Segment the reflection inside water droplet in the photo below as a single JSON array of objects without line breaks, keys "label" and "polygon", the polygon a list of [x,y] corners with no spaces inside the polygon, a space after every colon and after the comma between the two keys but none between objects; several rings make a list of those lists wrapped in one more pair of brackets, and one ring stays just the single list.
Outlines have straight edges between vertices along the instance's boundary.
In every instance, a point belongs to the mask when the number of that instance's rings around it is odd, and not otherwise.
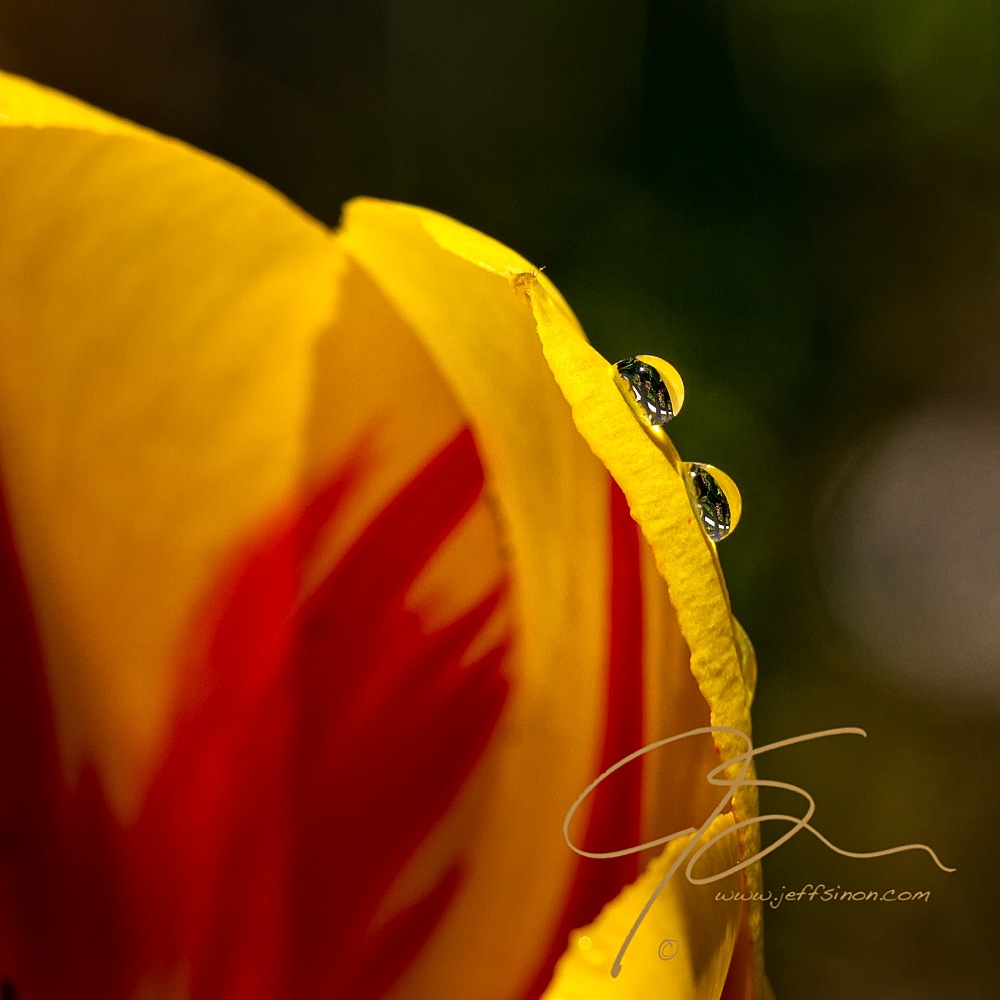
[{"label": "reflection inside water droplet", "polygon": [[662,359],[641,355],[618,362],[615,367],[617,375],[616,382],[635,413],[651,427],[661,427],[673,419],[681,409],[684,396],[683,382],[674,368]]},{"label": "reflection inside water droplet", "polygon": [[741,511],[741,499],[738,489],[730,477],[715,467],[698,463],[687,463],[686,468],[693,505],[707,534],[716,542],[727,536],[737,525]]}]

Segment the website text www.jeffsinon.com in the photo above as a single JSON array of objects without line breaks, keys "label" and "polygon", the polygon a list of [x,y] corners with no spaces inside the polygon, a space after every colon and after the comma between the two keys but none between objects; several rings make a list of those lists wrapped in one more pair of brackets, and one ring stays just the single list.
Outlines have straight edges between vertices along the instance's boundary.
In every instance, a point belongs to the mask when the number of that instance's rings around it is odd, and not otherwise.
[{"label": "website text www.jeffsinon.com", "polygon": [[810,883],[797,890],[788,890],[783,886],[780,891],[748,892],[727,891],[716,893],[715,900],[723,902],[735,901],[758,901],[775,909],[784,902],[816,902],[929,902],[931,893],[927,890],[918,891],[898,890],[893,888],[864,890],[845,888],[840,885],[828,886],[822,883],[814,885]]}]

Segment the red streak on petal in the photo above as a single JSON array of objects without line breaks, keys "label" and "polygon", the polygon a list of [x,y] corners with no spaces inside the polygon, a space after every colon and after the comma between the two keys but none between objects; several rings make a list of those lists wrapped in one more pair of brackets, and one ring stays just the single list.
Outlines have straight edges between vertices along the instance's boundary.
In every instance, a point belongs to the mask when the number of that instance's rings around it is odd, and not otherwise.
[{"label": "red streak on petal", "polygon": [[454,865],[427,895],[395,917],[371,937],[358,964],[365,974],[356,976],[344,994],[353,1000],[373,1000],[384,995],[414,959],[445,911],[461,881],[461,871]]},{"label": "red streak on petal", "polygon": [[164,754],[136,823],[123,828],[112,820],[94,775],[72,790],[60,770],[41,657],[10,538],[0,580],[15,653],[13,670],[0,673],[3,715],[0,820],[14,874],[0,888],[0,977],[11,975],[27,1000],[61,1000],[64,996],[124,1000],[150,971],[168,979],[183,968],[192,1000],[355,997],[374,1000],[396,980],[433,930],[462,876],[456,868],[402,913],[376,927],[375,919],[387,891],[421,841],[452,802],[490,739],[507,694],[503,643],[466,664],[468,650],[500,603],[504,582],[467,613],[430,635],[404,603],[408,589],[432,554],[480,500],[484,477],[473,440],[466,430],[434,457],[370,524],[305,601],[302,585],[360,467],[350,468],[247,548],[236,569],[218,581],[182,672],[184,691]]},{"label": "red streak on petal", "polygon": [[200,711],[150,796],[145,830],[193,886],[174,918],[192,962],[193,1000],[371,995],[376,974],[383,990],[404,967],[398,952],[416,951],[440,914],[440,891],[385,940],[398,954],[385,955],[371,945],[371,923],[378,905],[414,849],[451,803],[491,735],[506,696],[501,647],[466,666],[461,661],[500,597],[498,592],[445,629],[428,636],[404,603],[405,594],[429,557],[470,511],[482,492],[482,470],[471,436],[466,430],[432,460],[371,523],[331,573],[303,603],[296,603],[311,551],[341,498],[337,487],[320,495],[301,521],[266,548],[230,597],[211,656],[216,693]]},{"label": "red streak on petal", "polygon": [[[720,1000],[753,1000],[754,992],[753,946],[749,926],[749,916],[746,904],[743,904],[737,937]],[[743,882],[743,892],[749,891],[744,877]]]},{"label": "red streak on petal", "polygon": [[[610,503],[611,564],[610,619],[605,732],[598,773],[602,772],[643,745],[643,611],[641,565],[641,546],[645,544],[630,513],[626,498],[612,479]],[[638,856],[633,854],[611,859],[579,858],[568,899],[548,953],[524,997],[529,1000],[539,997],[549,985],[556,963],[567,947],[570,932],[592,922],[603,907],[639,876]],[[630,764],[599,785],[592,795],[592,810],[584,838],[579,843],[580,848],[596,852],[616,850],[641,843],[642,770],[641,759]]]},{"label": "red streak on petal", "polygon": [[92,769],[84,770],[74,788],[69,787],[63,774],[50,709],[39,642],[27,589],[21,572],[5,499],[0,489],[0,634],[4,650],[0,678],[0,982],[28,1000],[73,996],[96,1000],[119,996],[134,971],[128,961],[128,929],[118,904],[122,878],[116,854],[121,840]]},{"label": "red streak on petal", "polygon": [[[0,633],[4,648],[4,664],[0,672],[0,922],[0,975],[13,978],[25,975],[32,961],[24,946],[46,931],[46,915],[33,905],[33,894],[21,875],[28,866],[36,867],[38,858],[52,852],[53,833],[60,828],[59,798],[50,794],[59,784],[59,767],[53,739],[37,740],[37,733],[46,731],[46,697],[41,669],[41,656],[28,597],[15,554],[14,541],[5,503],[0,495]],[[39,873],[45,881],[42,891],[51,896],[58,884],[58,873],[44,866]],[[41,843],[33,837],[36,831],[45,839]]]}]

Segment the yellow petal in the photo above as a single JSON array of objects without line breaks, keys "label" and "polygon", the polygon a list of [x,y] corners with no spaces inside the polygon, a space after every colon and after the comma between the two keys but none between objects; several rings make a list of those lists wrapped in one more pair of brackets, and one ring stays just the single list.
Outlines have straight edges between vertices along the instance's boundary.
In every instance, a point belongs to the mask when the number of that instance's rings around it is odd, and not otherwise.
[{"label": "yellow petal", "polygon": [[[685,860],[654,901],[629,942],[617,976],[611,973],[624,942],[632,935],[637,920],[669,870],[689,848],[696,834],[671,842],[635,883],[605,908],[593,924],[575,933],[542,1000],[643,1000],[659,996],[705,1000],[717,1000],[725,984],[735,943],[741,908],[741,882],[735,874],[712,884],[694,885],[685,878]],[[725,871],[738,861],[734,837],[727,837],[711,846],[693,869],[696,876]],[[709,828],[700,843],[705,843],[733,825],[729,816],[720,816]]]},{"label": "yellow petal", "polygon": [[[593,778],[600,735],[602,675],[608,632],[604,605],[608,579],[605,533],[592,527],[607,524],[607,474],[572,428],[565,403],[539,354],[532,316],[506,282],[438,249],[409,215],[390,208],[385,217],[368,218],[372,203],[354,203],[346,214],[340,240],[424,343],[468,415],[485,461],[488,485],[503,524],[513,566],[517,626],[515,686],[497,738],[504,752],[493,764],[474,839],[466,845],[462,885],[437,934],[399,990],[399,996],[455,998],[467,995],[469,982],[491,983],[483,996],[517,996],[532,974],[567,892],[575,861],[562,839],[560,823],[573,796]],[[576,544],[575,578],[567,578],[566,553]],[[483,904],[489,898],[495,907],[489,920]],[[502,933],[483,935],[486,927],[504,928]]]},{"label": "yellow petal", "polygon": [[202,592],[230,549],[293,491],[300,480],[313,383],[313,352],[330,316],[341,259],[325,230],[261,183],[214,159],[18,79],[0,75],[0,215],[0,281],[4,298],[0,321],[0,453],[11,513],[39,622],[65,755],[72,765],[93,756],[120,813],[132,811],[171,704],[180,637]]},{"label": "yellow petal", "polygon": [[[540,943],[552,933],[576,863],[558,834],[568,804],[596,775],[603,707],[608,627],[607,472],[608,468],[625,492],[670,590],[650,590],[643,598],[659,633],[647,670],[648,735],[651,740],[706,724],[708,707],[714,723],[748,729],[749,696],[741,674],[735,629],[713,547],[695,519],[680,472],[641,429],[615,387],[611,367],[588,345],[575,319],[551,283],[515,252],[441,215],[404,206],[360,199],[347,206],[340,237],[348,253],[365,269],[420,338],[467,415],[483,454],[487,480],[510,545],[519,636],[513,698],[504,719],[483,821],[469,847],[463,887],[431,946],[397,993],[400,997],[464,997],[470,981],[490,984],[483,997],[517,996],[538,960]],[[700,753],[669,800],[659,788],[650,824],[704,804]],[[742,790],[737,805],[739,819],[756,812],[754,797]],[[481,928],[486,921],[503,931],[484,942]],[[724,750],[743,751],[742,743],[720,741]],[[530,871],[530,908],[522,883]],[[705,698],[697,698],[691,672]]]}]

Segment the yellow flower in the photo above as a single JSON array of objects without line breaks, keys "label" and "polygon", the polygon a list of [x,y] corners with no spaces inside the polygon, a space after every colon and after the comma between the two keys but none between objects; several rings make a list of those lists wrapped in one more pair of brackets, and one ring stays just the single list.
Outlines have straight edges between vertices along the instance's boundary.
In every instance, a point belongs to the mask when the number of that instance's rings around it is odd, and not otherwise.
[{"label": "yellow flower", "polygon": [[[408,1000],[753,997],[762,995],[759,906],[715,901],[716,889],[756,889],[757,865],[712,886],[672,878],[640,926],[614,978],[610,964],[661,874],[691,838],[672,841],[641,877],[636,854],[603,861],[577,856],[563,837],[563,817],[595,776],[645,744],[711,724],[749,732],[753,653],[732,616],[713,547],[695,516],[676,454],[643,431],[553,284],[514,252],[448,218],[406,206],[358,199],[333,234],[256,180],[207,156],[12,76],[0,75],[0,475],[9,528],[0,561],[5,665],[0,676],[0,976],[27,998],[391,997]],[[620,770],[583,804],[570,827],[575,844],[608,853],[703,824],[719,797],[704,775],[744,747],[735,735],[687,739]],[[721,872],[756,851],[752,825],[717,843],[703,862]],[[742,786],[711,832],[756,814],[752,788]]]}]

